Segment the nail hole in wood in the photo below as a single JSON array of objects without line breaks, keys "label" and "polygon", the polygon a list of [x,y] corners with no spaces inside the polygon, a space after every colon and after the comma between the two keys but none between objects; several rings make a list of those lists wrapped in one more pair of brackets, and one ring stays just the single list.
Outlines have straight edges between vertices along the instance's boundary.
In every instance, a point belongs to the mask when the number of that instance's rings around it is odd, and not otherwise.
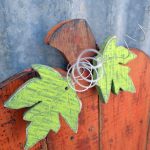
[{"label": "nail hole in wood", "polygon": [[65,86],[65,90],[68,90],[70,88],[66,87]]},{"label": "nail hole in wood", "polygon": [[71,135],[70,140],[74,140],[74,136],[72,136]]}]

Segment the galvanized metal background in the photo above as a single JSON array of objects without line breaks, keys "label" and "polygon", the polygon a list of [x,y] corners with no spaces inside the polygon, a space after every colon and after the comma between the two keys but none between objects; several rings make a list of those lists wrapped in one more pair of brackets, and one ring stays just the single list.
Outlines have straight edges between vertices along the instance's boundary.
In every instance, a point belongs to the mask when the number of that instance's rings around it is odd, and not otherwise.
[{"label": "galvanized metal background", "polygon": [[[50,28],[59,22],[67,19],[76,18],[82,18],[86,19],[91,27],[96,39],[99,45],[107,36],[112,35],[117,35],[120,39],[119,43],[124,44],[124,38],[130,47],[135,47],[143,50],[148,54],[150,54],[150,0],[83,0],[17,0],[0,0],[0,81],[4,80],[11,75],[31,66],[31,64],[38,63],[49,65],[55,67],[65,67],[66,62],[58,51],[45,45],[43,41],[45,35]],[[139,29],[138,24],[142,25],[146,34],[145,33],[145,38],[143,32]],[[136,40],[136,41],[124,36],[127,34]]]}]

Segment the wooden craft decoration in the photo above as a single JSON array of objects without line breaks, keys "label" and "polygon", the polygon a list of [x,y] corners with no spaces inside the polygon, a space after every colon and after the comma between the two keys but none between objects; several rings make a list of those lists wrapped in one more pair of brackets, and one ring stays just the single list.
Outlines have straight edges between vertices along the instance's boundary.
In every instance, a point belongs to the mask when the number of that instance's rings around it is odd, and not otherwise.
[{"label": "wooden craft decoration", "polygon": [[[150,58],[138,49],[129,49],[138,56],[126,65],[132,70],[128,73],[132,80],[136,89],[136,93],[124,92],[120,92],[117,96],[110,92],[109,101],[106,105],[100,101],[101,97],[98,97],[98,93],[94,87],[83,93],[79,93],[77,94],[82,103],[82,109],[79,115],[79,120],[78,133],[74,133],[60,114],[59,114],[61,127],[57,134],[52,131],[42,140],[30,149],[33,150],[68,150],[81,150],[85,149],[92,150],[106,149],[111,150],[118,150],[122,149],[126,150],[133,149],[131,150],[143,149],[150,150],[150,124],[149,120],[150,106],[150,87],[149,89],[150,81],[150,68]],[[22,117],[24,113],[28,109],[14,110],[8,109],[4,107],[4,104],[8,99],[15,92],[26,82],[30,81],[35,77],[40,81],[38,72],[32,69],[27,69],[21,73],[13,76],[0,84],[0,149],[5,150],[23,150],[26,140],[26,132],[27,122],[24,121]],[[89,48],[98,49],[93,35],[86,21],[81,19],[75,19],[60,23],[50,30],[45,38],[45,42],[61,51],[71,65],[75,61],[82,51]],[[61,73],[62,76],[66,76],[66,72],[60,69],[56,69]],[[91,52],[88,56],[94,56]]]},{"label": "wooden craft decoration", "polygon": [[78,115],[81,109],[81,104],[77,97],[77,95],[75,91],[68,87],[68,85],[67,80],[63,77],[55,70],[50,67],[42,65],[33,65],[32,68],[39,73],[40,77],[38,78],[33,78],[28,81],[23,85],[17,91],[5,104],[5,107],[13,109],[27,108],[31,108],[24,114],[23,119],[30,122],[26,130],[27,138],[25,149],[31,148],[35,144],[42,139],[46,137],[50,130],[52,130],[56,132],[60,129],[59,114],[60,113],[61,115],[67,122],[74,132],[77,132],[78,126]]},{"label": "wooden craft decoration", "polygon": [[[33,65],[32,68],[39,73],[40,78],[35,78],[31,79],[27,82],[15,93],[9,99],[5,104],[5,107],[12,109],[30,108],[24,115],[23,119],[32,122],[28,126],[26,130],[27,139],[26,143],[25,148],[26,149],[30,148],[38,142],[46,137],[50,130],[57,132],[60,128],[59,116],[59,112],[67,122],[74,132],[77,132],[78,124],[78,116],[80,112],[81,108],[81,104],[78,99],[75,87],[72,89],[69,83],[72,79],[71,77],[67,78],[62,77],[57,71],[50,67],[42,65]],[[101,55],[97,55],[95,59],[100,59],[102,55],[102,67],[97,68],[100,75],[103,67],[104,72],[103,77],[98,80],[98,84],[97,86],[98,90],[104,99],[104,102],[107,102],[109,98],[110,92],[112,85],[113,81],[113,89],[116,94],[120,93],[119,92],[120,88],[124,90],[133,92],[135,91],[134,86],[131,80],[128,75],[129,69],[128,67],[122,66],[119,64],[125,64],[137,56],[135,55],[127,49],[122,46],[118,47],[116,46],[117,42],[117,38],[112,36],[106,43],[103,50]],[[79,72],[75,71],[79,74]]]}]

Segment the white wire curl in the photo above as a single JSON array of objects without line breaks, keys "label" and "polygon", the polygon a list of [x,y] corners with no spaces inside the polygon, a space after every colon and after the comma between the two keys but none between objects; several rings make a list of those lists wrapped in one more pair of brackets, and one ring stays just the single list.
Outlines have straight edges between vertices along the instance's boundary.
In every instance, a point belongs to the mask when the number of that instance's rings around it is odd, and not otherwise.
[{"label": "white wire curl", "polygon": [[[82,51],[77,60],[69,69],[68,67],[67,76],[67,80],[70,87],[74,90],[78,92],[83,92],[93,87],[97,84],[98,80],[100,80],[104,74],[104,70],[103,65],[104,61],[101,54],[100,52],[94,49],[87,49],[83,51]],[[87,53],[91,53],[96,54],[100,56],[99,59],[97,59],[94,57],[84,57],[85,53],[86,55]],[[84,82],[85,80],[87,84],[88,82],[88,85],[81,83],[82,79]],[[96,70],[99,68],[101,68],[101,74]],[[82,89],[76,89],[75,86],[77,85]],[[69,78],[71,77],[71,83],[69,79]],[[87,73],[86,77],[85,74],[85,73]],[[94,66],[93,64],[94,61]],[[93,75],[94,72],[94,77]]]}]

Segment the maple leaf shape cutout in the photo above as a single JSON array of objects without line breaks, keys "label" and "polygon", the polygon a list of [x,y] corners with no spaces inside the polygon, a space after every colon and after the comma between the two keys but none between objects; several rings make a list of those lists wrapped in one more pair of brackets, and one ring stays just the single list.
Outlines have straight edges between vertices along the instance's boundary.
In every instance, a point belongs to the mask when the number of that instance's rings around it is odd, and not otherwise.
[{"label": "maple leaf shape cutout", "polygon": [[81,104],[77,96],[75,91],[68,87],[67,79],[61,76],[57,71],[50,67],[42,65],[33,65],[32,68],[38,72],[40,76],[40,78],[33,78],[29,80],[15,93],[9,99],[5,104],[5,107],[13,109],[18,109],[23,108],[30,107],[29,109],[24,115],[23,119],[30,122],[28,126],[26,131],[27,137],[25,148],[26,149],[30,148],[31,147],[37,143],[37,142],[46,137],[50,130],[52,130],[56,132],[60,129],[59,114],[60,113],[62,117],[63,117],[74,132],[77,132],[78,126],[78,116],[80,112],[81,108]]},{"label": "maple leaf shape cutout", "polygon": [[106,103],[108,102],[111,90],[116,94],[118,94],[120,90],[120,89],[124,91],[135,92],[135,88],[133,83],[131,79],[128,74],[130,70],[130,68],[124,65],[126,64],[137,56],[126,48],[122,46],[117,46],[117,39],[115,36],[111,38],[108,38],[105,42],[102,47],[102,52],[96,56],[96,59],[99,61],[103,60],[103,69],[102,67],[98,68],[98,72],[99,74],[103,74],[102,79],[101,77],[99,81],[98,79],[97,87],[99,94],[104,102]]}]

